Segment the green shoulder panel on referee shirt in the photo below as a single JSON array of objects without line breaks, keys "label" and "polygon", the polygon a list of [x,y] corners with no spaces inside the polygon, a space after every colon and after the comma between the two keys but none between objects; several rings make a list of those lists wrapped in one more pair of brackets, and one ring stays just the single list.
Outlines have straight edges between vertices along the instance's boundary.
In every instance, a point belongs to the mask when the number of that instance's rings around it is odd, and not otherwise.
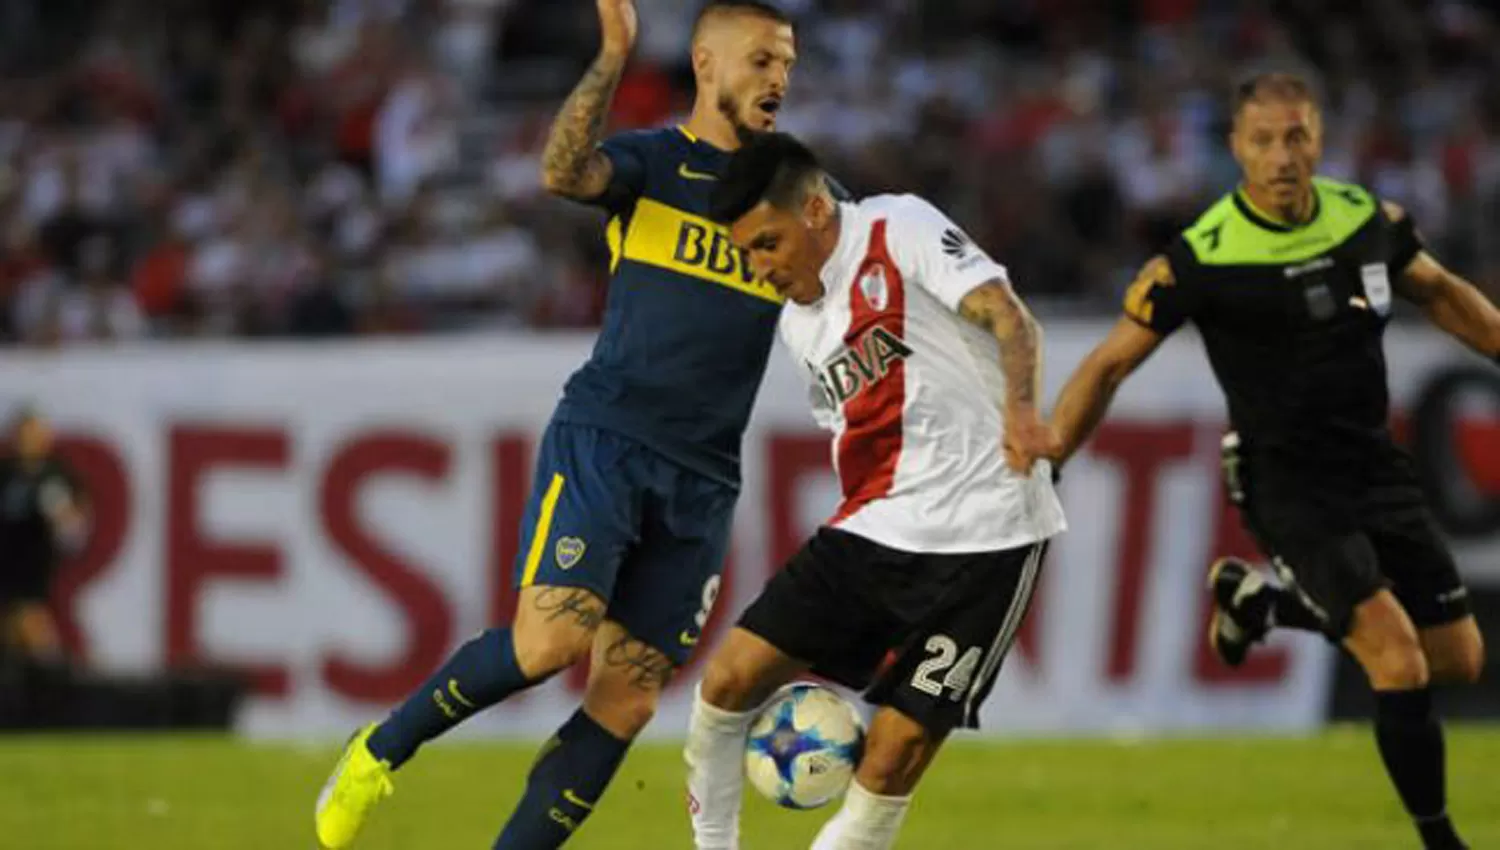
[{"label": "green shoulder panel on referee shirt", "polygon": [[1273,265],[1301,261],[1315,257],[1340,244],[1356,232],[1379,211],[1379,204],[1369,192],[1358,186],[1318,177],[1314,179],[1316,210],[1313,220],[1302,226],[1290,227],[1272,222],[1257,214],[1239,190],[1223,197],[1182,233],[1199,264],[1210,266],[1239,265]]}]

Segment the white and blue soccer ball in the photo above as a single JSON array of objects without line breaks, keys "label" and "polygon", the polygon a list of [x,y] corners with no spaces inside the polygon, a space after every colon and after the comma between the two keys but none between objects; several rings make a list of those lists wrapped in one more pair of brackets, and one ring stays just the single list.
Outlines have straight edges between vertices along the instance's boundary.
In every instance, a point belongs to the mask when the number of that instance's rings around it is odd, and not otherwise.
[{"label": "white and blue soccer ball", "polygon": [[801,681],[781,688],[768,702],[751,726],[745,758],[746,775],[755,790],[780,806],[796,809],[818,808],[843,795],[851,780],[863,749],[865,733],[863,722],[853,705],[829,688]]}]

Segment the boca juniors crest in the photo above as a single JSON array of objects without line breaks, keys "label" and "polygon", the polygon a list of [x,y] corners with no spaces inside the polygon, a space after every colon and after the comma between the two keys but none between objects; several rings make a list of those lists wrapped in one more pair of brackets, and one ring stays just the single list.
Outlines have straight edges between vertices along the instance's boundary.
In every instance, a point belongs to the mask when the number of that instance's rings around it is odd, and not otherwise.
[{"label": "boca juniors crest", "polygon": [[586,543],[580,538],[568,536],[559,538],[556,544],[555,551],[556,560],[560,568],[564,570],[570,569],[580,561],[586,549]]}]

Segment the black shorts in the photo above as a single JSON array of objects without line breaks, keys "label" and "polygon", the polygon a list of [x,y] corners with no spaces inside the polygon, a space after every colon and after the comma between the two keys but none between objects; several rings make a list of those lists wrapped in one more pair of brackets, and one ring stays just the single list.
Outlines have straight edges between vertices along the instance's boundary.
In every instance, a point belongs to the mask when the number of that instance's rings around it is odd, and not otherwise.
[{"label": "black shorts", "polygon": [[1347,635],[1355,607],[1382,589],[1390,589],[1419,629],[1452,623],[1471,615],[1468,594],[1407,457],[1392,445],[1390,451],[1353,475],[1335,477],[1298,471],[1292,464],[1226,451],[1226,484],[1247,525],[1280,574],[1325,621],[1329,638],[1338,642]]},{"label": "black shorts", "polygon": [[902,552],[837,529],[821,528],[770,582],[742,616],[738,624],[792,657],[810,664],[815,674],[863,692],[868,703],[896,708],[939,736],[956,727],[977,728],[978,709],[988,695],[1030,604],[1046,546],[1042,543],[1004,551],[967,554],[929,554]]},{"label": "black shorts", "polygon": [[7,610],[16,605],[48,602],[50,595],[53,572],[50,560],[24,553],[16,556],[0,554],[0,610]]}]

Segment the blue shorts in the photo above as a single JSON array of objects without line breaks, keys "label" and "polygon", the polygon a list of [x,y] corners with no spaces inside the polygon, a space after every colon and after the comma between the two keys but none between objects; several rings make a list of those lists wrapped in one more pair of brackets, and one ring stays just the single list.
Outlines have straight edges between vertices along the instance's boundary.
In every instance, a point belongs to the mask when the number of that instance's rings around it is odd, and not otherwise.
[{"label": "blue shorts", "polygon": [[524,518],[516,574],[518,586],[586,587],[608,602],[607,617],[681,666],[690,657],[716,600],[728,547],[737,489],[686,468],[629,437],[595,427],[553,421],[547,428],[538,456],[534,484]]}]

